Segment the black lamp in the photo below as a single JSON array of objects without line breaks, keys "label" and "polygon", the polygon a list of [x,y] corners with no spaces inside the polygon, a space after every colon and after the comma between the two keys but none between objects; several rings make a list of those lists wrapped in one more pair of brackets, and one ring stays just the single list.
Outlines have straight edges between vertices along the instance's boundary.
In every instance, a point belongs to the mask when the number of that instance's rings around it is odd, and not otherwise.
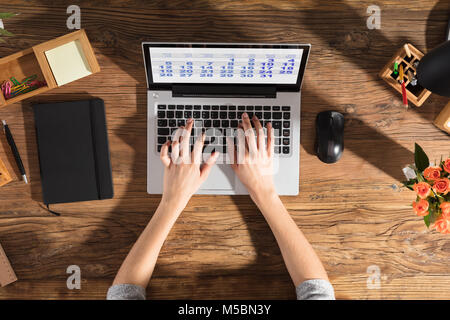
[{"label": "black lamp", "polygon": [[417,79],[419,84],[423,87],[434,93],[444,96],[450,97],[450,21],[448,23],[446,41],[426,54],[421,60],[417,69]]}]

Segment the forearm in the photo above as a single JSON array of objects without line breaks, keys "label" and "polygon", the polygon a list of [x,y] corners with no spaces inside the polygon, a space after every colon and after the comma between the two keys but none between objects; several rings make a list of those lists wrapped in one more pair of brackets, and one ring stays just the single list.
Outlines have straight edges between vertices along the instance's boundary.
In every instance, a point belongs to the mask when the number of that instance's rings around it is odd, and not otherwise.
[{"label": "forearm", "polygon": [[319,258],[310,244],[289,214],[280,199],[276,193],[252,197],[264,216],[270,227],[276,239],[289,273],[295,286],[297,286],[304,281],[310,279],[323,279],[328,280],[326,272]]},{"label": "forearm", "polygon": [[114,285],[119,284],[133,284],[141,286],[145,288],[147,286],[152,274],[161,248],[170,231],[182,209],[171,205],[162,200],[152,218],[132,248],[119,270],[113,283]]}]

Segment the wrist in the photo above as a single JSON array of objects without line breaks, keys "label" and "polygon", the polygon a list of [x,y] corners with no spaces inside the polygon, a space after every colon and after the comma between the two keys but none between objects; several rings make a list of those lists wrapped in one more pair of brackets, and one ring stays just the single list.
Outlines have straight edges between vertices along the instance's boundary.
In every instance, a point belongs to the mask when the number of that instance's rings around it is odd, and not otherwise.
[{"label": "wrist", "polygon": [[174,215],[178,217],[184,209],[186,205],[186,203],[182,203],[181,201],[177,200],[175,200],[167,199],[163,196],[158,207],[159,210],[165,214]]},{"label": "wrist", "polygon": [[267,205],[275,202],[280,199],[274,188],[271,187],[266,189],[254,192],[250,192],[250,196],[255,203],[260,209],[261,210],[267,206]]}]

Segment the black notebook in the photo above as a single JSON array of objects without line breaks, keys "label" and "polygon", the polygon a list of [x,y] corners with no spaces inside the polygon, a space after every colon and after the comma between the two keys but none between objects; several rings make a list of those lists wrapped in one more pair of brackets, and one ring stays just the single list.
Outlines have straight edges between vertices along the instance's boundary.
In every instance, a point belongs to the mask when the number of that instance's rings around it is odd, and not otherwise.
[{"label": "black notebook", "polygon": [[46,104],[37,104],[33,106],[34,111],[37,142],[38,146],[43,199],[44,204],[62,203],[91,200],[108,199],[113,197],[113,186],[105,115],[104,102],[100,99]]}]

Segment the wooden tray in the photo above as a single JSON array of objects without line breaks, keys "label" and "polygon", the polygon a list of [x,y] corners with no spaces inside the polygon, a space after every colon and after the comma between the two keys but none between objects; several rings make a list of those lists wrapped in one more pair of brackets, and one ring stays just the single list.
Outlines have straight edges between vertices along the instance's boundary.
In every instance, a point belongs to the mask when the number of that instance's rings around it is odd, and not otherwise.
[{"label": "wooden tray", "polygon": [[399,75],[394,76],[394,63],[397,62],[399,66],[403,64],[404,72],[404,79],[407,91],[407,97],[409,101],[419,108],[421,106],[432,93],[418,84],[415,86],[411,85],[407,75],[409,69],[416,77],[416,68],[414,67],[414,63],[421,60],[424,54],[421,52],[411,44],[407,43],[408,46],[411,52],[411,58],[407,56],[404,46],[400,48],[380,72],[379,76],[391,86],[397,90],[402,95],[402,87],[399,81]]}]

